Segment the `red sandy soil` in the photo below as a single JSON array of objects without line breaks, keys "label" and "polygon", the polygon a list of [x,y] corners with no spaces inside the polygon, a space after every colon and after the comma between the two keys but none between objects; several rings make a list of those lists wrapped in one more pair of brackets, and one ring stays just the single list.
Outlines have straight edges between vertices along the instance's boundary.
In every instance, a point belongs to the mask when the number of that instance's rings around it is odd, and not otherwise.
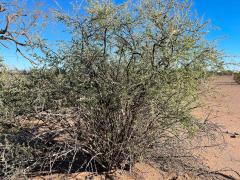
[{"label": "red sandy soil", "polygon": [[[194,113],[195,116],[201,119],[206,118],[210,112],[209,117],[211,121],[220,125],[223,133],[222,139],[214,143],[216,144],[220,143],[220,146],[209,147],[200,149],[195,152],[198,155],[200,155],[205,163],[214,171],[221,170],[229,170],[231,169],[240,173],[240,89],[240,85],[235,83],[232,76],[220,76],[211,81],[214,86],[214,90],[211,94],[207,94],[203,99],[205,106],[202,108],[197,109]],[[159,171],[155,168],[149,165],[143,164],[137,164],[134,168],[132,173],[122,172],[121,171],[117,172],[114,179],[121,180],[156,180],[175,179],[173,174],[165,174]],[[35,178],[36,180],[45,179],[71,179],[82,180],[89,179],[100,180],[105,178],[102,176],[92,176],[88,173],[81,173],[68,176],[55,175],[50,177]],[[226,171],[225,174],[234,176],[239,179],[234,172]],[[206,141],[204,140],[202,145],[212,145],[213,141]],[[175,178],[179,180],[184,179],[193,179],[188,176]],[[239,135],[232,136],[234,133],[238,133]]]},{"label": "red sandy soil", "polygon": [[[227,170],[231,169],[240,173],[240,84],[235,83],[232,76],[220,76],[212,80],[213,88],[213,93],[207,95],[203,98],[205,102],[205,107],[199,109],[194,113],[197,117],[202,118],[206,118],[210,112],[209,117],[211,121],[220,125],[223,133],[222,140],[217,142],[222,143],[221,146],[201,149],[198,153],[202,157],[209,167],[213,170]],[[234,175],[234,172],[227,172],[224,174]],[[239,179],[240,177],[235,177]]]},{"label": "red sandy soil", "polygon": [[[139,163],[133,168],[132,173],[131,173],[124,171],[118,171],[111,176],[115,180],[164,180],[167,178],[168,180],[167,176],[164,177],[162,173],[152,166],[145,164]],[[56,175],[39,177],[32,179],[35,180],[61,180],[65,179],[72,180],[104,180],[106,179],[105,176],[98,175],[94,175],[90,173],[84,172],[82,173],[77,173],[69,175]]]},{"label": "red sandy soil", "polygon": [[192,178],[192,176],[190,175],[178,175],[175,173],[168,173],[160,171],[156,168],[150,165],[142,163],[137,163],[133,169],[131,173],[124,171],[118,171],[111,176],[111,178],[108,178],[103,175],[94,175],[90,173],[85,172],[81,173],[76,173],[68,175],[55,175],[38,177],[31,179],[34,180],[114,180],[164,180],[175,180],[173,179],[180,180],[189,180],[196,179],[194,180],[199,180],[201,179]]}]

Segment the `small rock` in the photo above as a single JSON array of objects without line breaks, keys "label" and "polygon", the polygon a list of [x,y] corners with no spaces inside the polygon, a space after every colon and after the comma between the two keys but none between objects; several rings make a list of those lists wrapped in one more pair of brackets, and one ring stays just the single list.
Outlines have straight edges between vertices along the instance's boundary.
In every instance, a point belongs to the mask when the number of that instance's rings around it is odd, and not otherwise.
[{"label": "small rock", "polygon": [[85,180],[94,180],[94,177],[92,176],[87,176],[86,175]]},{"label": "small rock", "polygon": [[234,134],[230,135],[230,138],[236,138],[236,136],[237,135]]}]

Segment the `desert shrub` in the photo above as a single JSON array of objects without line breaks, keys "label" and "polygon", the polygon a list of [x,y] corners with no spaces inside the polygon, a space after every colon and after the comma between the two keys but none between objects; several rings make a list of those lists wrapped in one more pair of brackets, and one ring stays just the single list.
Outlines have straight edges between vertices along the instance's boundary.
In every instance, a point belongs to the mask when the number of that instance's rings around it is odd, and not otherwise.
[{"label": "desert shrub", "polygon": [[234,73],[234,80],[238,83],[240,84],[240,73]]},{"label": "desert shrub", "polygon": [[217,73],[219,75],[233,75],[235,73],[231,70],[224,70]]},{"label": "desert shrub", "polygon": [[[0,161],[0,167],[4,167],[1,174],[11,174],[13,170],[8,170],[7,166],[21,169],[24,174],[35,171],[46,171],[50,173],[58,171],[71,172],[77,170],[105,171],[110,172],[118,168],[129,169],[138,161],[151,158],[152,151],[164,145],[174,137],[192,136],[204,126],[195,122],[190,114],[192,109],[195,108],[200,86],[208,76],[209,69],[214,68],[218,65],[218,52],[203,38],[206,24],[191,14],[191,7],[188,1],[181,2],[177,1],[145,0],[136,4],[128,3],[118,5],[108,1],[89,1],[85,11],[81,11],[75,16],[70,16],[61,12],[54,11],[57,20],[64,23],[72,36],[72,41],[60,47],[57,53],[49,52],[44,60],[45,66],[21,75],[7,72],[1,79],[1,101],[4,111],[1,120],[3,127],[9,119],[20,122],[17,129],[13,123],[7,124],[9,128],[1,128],[0,135],[1,153],[5,155]],[[17,156],[21,157],[16,164],[12,156],[13,152],[17,152]],[[25,162],[26,154],[16,150],[24,149],[31,158]],[[11,139],[17,139],[24,134],[25,138],[18,142]],[[10,142],[12,148],[6,150],[6,142]],[[16,136],[9,136],[14,129]]]},{"label": "desert shrub", "polygon": [[[72,87],[77,89],[81,95],[79,101],[80,125],[76,135],[87,145],[82,147],[87,152],[108,170],[121,167],[125,163],[130,166],[141,158],[147,156],[149,150],[169,137],[169,131],[177,134],[184,129],[189,132],[197,131],[198,127],[192,120],[190,113],[198,94],[199,86],[207,75],[207,70],[218,63],[218,52],[201,38],[205,25],[191,15],[190,7],[187,2],[182,3],[175,1],[143,1],[138,7],[131,3],[120,6],[107,2],[95,1],[88,4],[86,16],[78,14],[75,18],[59,12],[55,12],[57,19],[65,24],[73,35],[73,39],[69,47],[60,50],[59,54],[63,56],[59,66],[65,70],[71,78],[71,82],[76,84]],[[48,62],[53,62],[50,58]]]},{"label": "desert shrub", "polygon": [[0,96],[2,108],[1,108],[0,112],[3,116],[5,113],[11,113],[16,116],[19,115],[23,115],[35,113],[50,109],[55,110],[60,108],[58,107],[69,107],[76,106],[75,101],[75,97],[70,97],[75,93],[71,93],[71,89],[70,82],[63,72],[52,69],[33,69],[24,73],[17,70],[11,71],[5,68],[0,77],[1,87],[2,88]]},{"label": "desert shrub", "polygon": [[[5,71],[4,76],[2,73],[1,80],[2,87],[1,96],[1,105],[2,103],[1,114],[3,115],[7,113],[11,113],[16,116],[24,114],[29,114],[35,112],[36,108],[40,108],[43,109],[42,107],[44,106],[44,102],[47,101],[47,97],[48,91],[44,91],[47,89],[44,86],[48,79],[47,78],[43,76],[39,76],[38,79],[33,79],[35,78],[33,74],[29,75],[25,75],[18,71]],[[41,87],[38,86],[40,85]],[[49,89],[50,91],[50,86]]]}]

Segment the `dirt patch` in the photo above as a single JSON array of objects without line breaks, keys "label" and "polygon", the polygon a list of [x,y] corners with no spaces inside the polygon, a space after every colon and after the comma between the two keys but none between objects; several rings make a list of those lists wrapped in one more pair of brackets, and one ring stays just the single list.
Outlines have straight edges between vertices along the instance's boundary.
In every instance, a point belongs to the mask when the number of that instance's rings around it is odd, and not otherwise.
[{"label": "dirt patch", "polygon": [[[218,141],[214,143],[221,146],[207,147],[209,148],[203,148],[197,151],[204,160],[212,170],[232,170],[240,172],[240,84],[235,83],[232,76],[220,76],[215,78],[212,82],[213,86],[213,93],[206,95],[203,99],[205,106],[202,108],[197,109],[193,114],[199,118],[204,119],[207,117],[213,122],[219,125],[223,135],[222,137],[222,142]],[[206,146],[210,145],[210,142],[204,142]],[[228,174],[232,174],[229,171]]]},{"label": "dirt patch", "polygon": [[73,180],[102,180],[107,179],[112,180],[110,179],[119,180],[137,180],[135,179],[142,180],[162,180],[166,179],[163,172],[161,172],[154,167],[150,165],[142,163],[137,163],[139,164],[136,164],[131,173],[126,171],[121,171],[119,170],[113,174],[108,176],[102,175],[97,175],[90,173],[84,172],[80,173],[76,173],[68,175],[57,175],[45,176],[34,178],[31,179],[34,180],[44,180],[42,179],[49,180],[60,180],[64,179]]}]

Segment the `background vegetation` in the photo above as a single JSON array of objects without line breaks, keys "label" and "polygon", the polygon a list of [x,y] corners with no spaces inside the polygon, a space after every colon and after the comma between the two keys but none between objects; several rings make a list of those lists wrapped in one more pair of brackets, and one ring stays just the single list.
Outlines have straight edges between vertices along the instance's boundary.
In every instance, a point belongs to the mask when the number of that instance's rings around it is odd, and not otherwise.
[{"label": "background vegetation", "polygon": [[238,83],[240,84],[240,73],[238,72],[239,73],[234,73],[234,80]]}]

